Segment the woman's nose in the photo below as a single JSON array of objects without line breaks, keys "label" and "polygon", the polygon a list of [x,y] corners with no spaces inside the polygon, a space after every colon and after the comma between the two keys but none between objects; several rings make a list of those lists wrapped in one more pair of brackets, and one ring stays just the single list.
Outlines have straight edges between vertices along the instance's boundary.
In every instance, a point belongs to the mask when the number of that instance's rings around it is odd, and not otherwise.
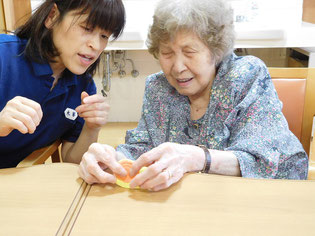
[{"label": "woman's nose", "polygon": [[186,70],[187,69],[185,61],[183,57],[179,56],[178,56],[174,58],[173,67],[173,72],[177,73],[178,74],[179,74]]},{"label": "woman's nose", "polygon": [[100,38],[98,34],[93,34],[89,40],[88,42],[88,46],[92,48],[94,50],[100,50],[102,46]]}]

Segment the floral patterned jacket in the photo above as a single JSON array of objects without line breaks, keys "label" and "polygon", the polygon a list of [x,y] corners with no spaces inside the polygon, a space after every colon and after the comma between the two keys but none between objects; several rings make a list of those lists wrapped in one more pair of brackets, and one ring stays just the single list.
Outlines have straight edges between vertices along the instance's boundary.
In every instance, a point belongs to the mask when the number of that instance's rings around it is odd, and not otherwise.
[{"label": "floral patterned jacket", "polygon": [[142,110],[142,115],[137,128],[127,131],[126,144],[119,145],[117,150],[124,153],[129,159],[136,159],[143,153],[165,142],[172,142],[195,145],[202,144],[211,149],[233,151],[239,162],[242,176],[250,178],[272,178],[307,179],[308,158],[300,142],[288,128],[288,124],[282,112],[282,104],[278,97],[265,64],[257,58],[252,56],[241,57],[231,54],[218,67],[217,74],[212,85],[211,96],[207,111],[203,117],[198,120],[190,120],[190,107],[188,97],[179,94],[168,82],[162,72],[151,75],[147,78]]}]

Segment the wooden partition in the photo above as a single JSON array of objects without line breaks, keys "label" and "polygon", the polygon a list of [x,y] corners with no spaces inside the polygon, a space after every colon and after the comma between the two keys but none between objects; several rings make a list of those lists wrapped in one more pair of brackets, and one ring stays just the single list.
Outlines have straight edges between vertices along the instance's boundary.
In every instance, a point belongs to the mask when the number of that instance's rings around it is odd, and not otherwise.
[{"label": "wooden partition", "polygon": [[31,4],[30,0],[0,0],[1,1],[0,8],[0,25],[1,29],[5,29],[9,31],[13,31],[19,26],[25,23],[30,16],[31,14]]},{"label": "wooden partition", "polygon": [[0,33],[3,33],[4,30],[6,30],[5,18],[4,13],[3,2],[4,1],[0,0]]},{"label": "wooden partition", "polygon": [[315,23],[315,1],[313,0],[303,0],[303,21],[311,23]]}]

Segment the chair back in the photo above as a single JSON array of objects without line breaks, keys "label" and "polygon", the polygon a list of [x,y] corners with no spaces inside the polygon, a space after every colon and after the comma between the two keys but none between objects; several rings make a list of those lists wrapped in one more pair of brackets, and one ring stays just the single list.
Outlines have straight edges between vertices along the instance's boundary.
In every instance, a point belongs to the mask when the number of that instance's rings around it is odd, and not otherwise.
[{"label": "chair back", "polygon": [[[282,111],[287,120],[290,129],[300,141],[301,140],[302,128],[303,117],[305,101],[305,94],[307,75],[307,71],[303,70],[304,74],[299,71],[298,75],[296,70],[292,71],[285,69],[280,73],[279,68],[276,72],[279,74],[275,75],[275,70],[270,70],[271,76],[275,87],[279,97],[283,104],[283,109]],[[291,71],[290,75],[285,73]]]},{"label": "chair back", "polygon": [[289,128],[301,142],[306,152],[309,154],[309,152],[312,130],[312,123],[315,112],[315,97],[312,93],[312,89],[315,89],[315,69],[301,68],[269,68],[269,71],[279,97],[283,104],[283,113],[288,122]]},{"label": "chair back", "polygon": [[50,145],[46,147],[41,148],[36,150],[29,155],[16,166],[19,167],[28,167],[33,165],[44,164],[47,159],[51,157],[51,161],[54,162],[61,162],[61,157],[59,149],[61,142],[60,140],[56,140],[55,142]]}]

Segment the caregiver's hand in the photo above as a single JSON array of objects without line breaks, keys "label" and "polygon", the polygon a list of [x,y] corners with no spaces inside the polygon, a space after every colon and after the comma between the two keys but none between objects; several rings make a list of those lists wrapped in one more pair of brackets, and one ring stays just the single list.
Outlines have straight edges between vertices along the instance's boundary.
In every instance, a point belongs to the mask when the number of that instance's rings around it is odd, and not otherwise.
[{"label": "caregiver's hand", "polygon": [[112,172],[121,176],[126,176],[126,170],[116,161],[120,158],[117,157],[118,154],[112,146],[96,143],[92,143],[87,152],[83,156],[79,168],[79,176],[89,184],[98,183],[116,183],[116,178],[114,174],[106,172],[105,169],[109,168]]},{"label": "caregiver's hand", "polygon": [[202,169],[205,161],[204,151],[200,148],[196,146],[173,143],[164,143],[141,155],[133,164],[130,175],[133,176],[144,166],[149,166],[146,170],[134,177],[134,178],[130,183],[130,187],[133,188],[139,186],[144,189],[148,189],[154,191],[156,191],[167,188],[181,179],[186,172],[194,171],[198,171]]},{"label": "caregiver's hand", "polygon": [[8,135],[15,129],[19,131],[24,134],[29,133],[31,134],[35,132],[36,128],[40,123],[43,116],[43,113],[40,104],[34,101],[24,97],[17,96],[12,99],[8,101],[6,105],[0,113],[0,136],[4,137]]},{"label": "caregiver's hand", "polygon": [[81,98],[82,104],[75,109],[78,113],[80,117],[82,117],[85,121],[85,125],[91,129],[98,129],[100,128],[107,123],[107,120],[109,112],[110,107],[107,101],[104,97],[99,94],[95,94],[90,96],[85,92],[81,92]]}]

